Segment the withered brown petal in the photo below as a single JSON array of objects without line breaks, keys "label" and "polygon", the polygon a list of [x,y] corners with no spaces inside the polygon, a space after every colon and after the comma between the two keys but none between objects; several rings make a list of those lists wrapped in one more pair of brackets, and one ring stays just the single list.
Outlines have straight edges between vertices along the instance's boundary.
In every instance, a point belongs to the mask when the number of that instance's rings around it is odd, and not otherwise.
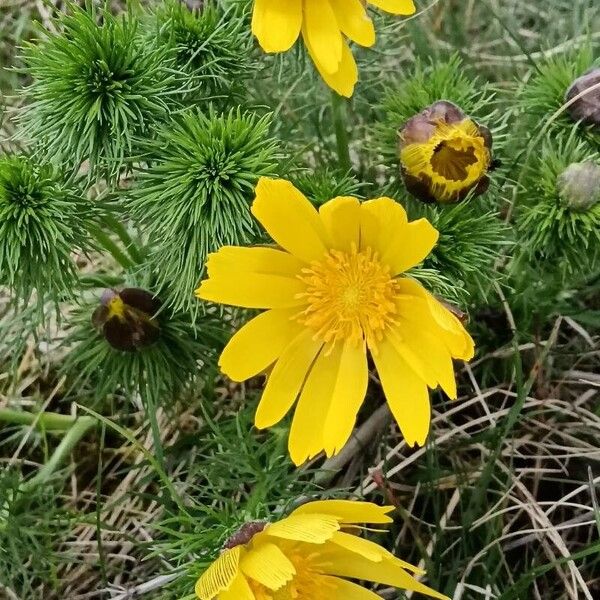
[{"label": "withered brown petal", "polygon": [[112,347],[118,350],[131,352],[136,350],[136,346],[134,340],[134,335],[135,329],[129,321],[121,319],[117,317],[109,318],[104,325],[103,332],[106,340]]},{"label": "withered brown petal", "polygon": [[125,288],[118,293],[124,303],[145,313],[149,316],[152,316],[156,314],[160,308],[161,304],[157,298],[147,291],[140,288]]}]

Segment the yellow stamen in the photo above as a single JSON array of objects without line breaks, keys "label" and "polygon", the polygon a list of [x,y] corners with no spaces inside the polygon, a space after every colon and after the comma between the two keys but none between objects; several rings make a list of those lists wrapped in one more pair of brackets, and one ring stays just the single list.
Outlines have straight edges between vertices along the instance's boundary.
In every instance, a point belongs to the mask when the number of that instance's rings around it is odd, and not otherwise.
[{"label": "yellow stamen", "polygon": [[123,318],[125,314],[125,304],[119,296],[115,296],[110,300],[108,304],[109,318],[112,317]]},{"label": "yellow stamen", "polygon": [[299,278],[307,285],[307,291],[302,295],[306,300],[307,306],[298,316],[298,320],[315,331],[315,336],[327,343],[348,340],[358,343],[365,339],[373,345],[382,338],[385,328],[394,323],[397,310],[395,300],[397,286],[388,268],[370,248],[359,252],[354,248],[349,253],[331,249],[322,261],[313,263],[310,268],[305,268]]}]

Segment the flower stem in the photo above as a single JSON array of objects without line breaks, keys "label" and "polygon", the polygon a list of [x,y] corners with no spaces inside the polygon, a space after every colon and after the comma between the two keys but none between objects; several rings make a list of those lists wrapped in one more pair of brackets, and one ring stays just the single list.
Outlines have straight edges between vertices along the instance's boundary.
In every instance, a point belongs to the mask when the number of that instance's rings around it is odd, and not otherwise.
[{"label": "flower stem", "polygon": [[135,265],[134,261],[114,242],[106,232],[98,227],[94,226],[90,227],[90,231],[100,246],[110,253],[117,262],[125,269],[133,268]]},{"label": "flower stem", "polygon": [[349,139],[347,129],[347,105],[345,99],[332,90],[331,95],[332,112],[339,164],[341,170],[347,172],[351,170],[352,166],[349,148]]},{"label": "flower stem", "polygon": [[16,424],[33,426],[42,429],[67,432],[49,459],[39,470],[35,476],[25,482],[19,490],[23,493],[28,493],[34,488],[47,482],[59,466],[70,453],[83,436],[95,425],[96,421],[93,417],[86,416],[76,417],[54,413],[44,413],[37,415],[27,412],[8,409],[1,409],[0,414],[0,421]]},{"label": "flower stem", "polygon": [[141,250],[121,221],[120,221],[113,215],[106,215],[103,220],[109,228],[116,234],[124,245],[132,259],[138,264],[143,262],[144,258]]}]

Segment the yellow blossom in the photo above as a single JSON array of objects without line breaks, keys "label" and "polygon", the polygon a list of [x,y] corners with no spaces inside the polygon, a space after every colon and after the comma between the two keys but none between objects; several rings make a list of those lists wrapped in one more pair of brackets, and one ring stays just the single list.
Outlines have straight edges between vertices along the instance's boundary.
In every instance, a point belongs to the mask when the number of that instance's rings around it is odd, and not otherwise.
[{"label": "yellow blossom", "polygon": [[267,382],[254,420],[257,427],[263,429],[278,423],[297,403],[289,437],[289,452],[297,465],[325,450],[328,456],[336,454],[347,442],[366,394],[369,375],[367,355],[370,351],[389,405],[408,444],[424,444],[430,425],[429,389],[440,385],[450,398],[457,398],[452,358],[471,359],[474,343],[458,319],[416,281],[402,273],[423,261],[438,240],[438,231],[425,219],[409,222],[405,210],[389,197],[362,202],[350,197],[335,198],[317,209],[289,181],[260,178],[251,211],[279,247],[224,247],[207,258],[208,277],[195,293],[204,300],[248,308],[267,309],[247,323],[234,335],[220,357],[220,367],[233,381],[243,381],[262,372],[268,372]]},{"label": "yellow blossom", "polygon": [[350,40],[362,46],[369,47],[375,43],[375,30],[372,22],[367,13],[366,5],[369,4],[396,15],[409,15],[415,12],[414,0],[319,0],[255,0],[252,21],[252,30],[264,51],[273,53],[284,52],[290,49],[301,35],[311,57],[324,81],[339,94],[347,97],[351,96],[358,77],[357,67],[347,42]]},{"label": "yellow blossom", "polygon": [[392,521],[388,514],[394,507],[379,507],[371,503],[336,500],[312,502],[302,506],[286,518],[274,523],[261,525],[249,524],[250,536],[235,535],[217,559],[198,580],[195,589],[197,597],[202,600],[380,600],[380,596],[354,583],[351,579],[362,580],[414,591],[442,600],[448,598],[421,583],[410,573],[424,574],[419,569],[399,559],[378,545],[359,536],[363,528],[362,524],[386,524]]}]

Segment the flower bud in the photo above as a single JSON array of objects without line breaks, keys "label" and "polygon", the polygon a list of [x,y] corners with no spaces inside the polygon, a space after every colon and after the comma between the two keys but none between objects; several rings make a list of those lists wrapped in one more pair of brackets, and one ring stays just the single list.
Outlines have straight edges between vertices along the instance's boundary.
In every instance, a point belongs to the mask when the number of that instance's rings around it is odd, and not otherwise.
[{"label": "flower bud", "polygon": [[488,172],[492,163],[492,137],[489,129],[478,124],[464,114],[460,108],[448,101],[438,101],[407,121],[399,133],[399,142],[401,170],[406,187],[411,194],[425,202],[453,203],[462,200],[471,192],[479,195],[487,190],[489,183]]},{"label": "flower bud", "polygon": [[126,288],[118,292],[111,289],[105,290],[101,298],[100,305],[94,312],[92,318],[92,323],[104,336],[107,342],[114,348],[118,350],[132,352],[151,345],[157,341],[160,332],[158,323],[155,317],[161,305],[157,298],[145,290],[137,288]]},{"label": "flower bud", "polygon": [[[568,106],[568,111],[574,121],[580,121],[586,124],[600,127],[600,67],[590,70],[574,81],[567,91],[565,97],[565,101],[569,102],[581,94],[584,94]],[[595,89],[585,92],[594,86],[598,86]]]},{"label": "flower bud", "polygon": [[600,165],[589,161],[574,163],[570,165],[559,175],[557,183],[560,199],[563,206],[567,207],[574,211],[583,212],[588,210],[600,202]]}]

